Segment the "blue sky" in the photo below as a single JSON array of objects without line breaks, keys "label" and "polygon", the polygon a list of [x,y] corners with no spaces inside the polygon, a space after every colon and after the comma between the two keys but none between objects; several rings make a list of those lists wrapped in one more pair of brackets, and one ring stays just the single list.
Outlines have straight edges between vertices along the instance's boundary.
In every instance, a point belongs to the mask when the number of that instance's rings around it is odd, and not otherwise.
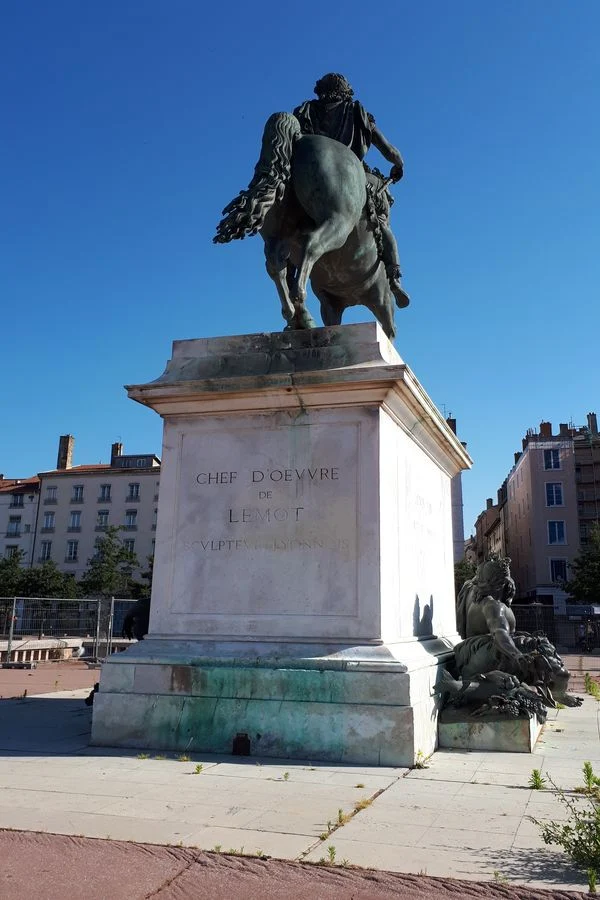
[{"label": "blue sky", "polygon": [[[216,247],[210,242],[222,208],[251,178],[266,117],[311,97],[315,80],[329,70],[344,72],[386,136],[404,153],[406,177],[394,189],[393,223],[412,306],[397,313],[397,348],[439,408],[454,416],[476,464],[464,478],[465,532],[506,475],[526,429],[546,420],[584,424],[587,411],[600,410],[598,351],[599,320],[600,98],[600,4],[595,0],[418,0],[383,0],[377,5],[306,2],[300,7],[271,2],[204,5],[197,0],[106,0],[96,4],[72,0],[3,0],[0,11],[0,107],[3,137],[0,143],[0,290],[2,298],[2,416],[0,470],[8,477],[26,476],[54,465],[59,434],[76,435],[76,463],[107,461],[111,442],[120,438],[129,452],[160,452],[160,417],[127,399],[122,384],[144,382],[160,375],[174,339],[281,329],[277,294],[264,271],[261,238]],[[369,313],[352,310],[345,321],[365,321]],[[369,161],[384,165],[373,149]]]}]

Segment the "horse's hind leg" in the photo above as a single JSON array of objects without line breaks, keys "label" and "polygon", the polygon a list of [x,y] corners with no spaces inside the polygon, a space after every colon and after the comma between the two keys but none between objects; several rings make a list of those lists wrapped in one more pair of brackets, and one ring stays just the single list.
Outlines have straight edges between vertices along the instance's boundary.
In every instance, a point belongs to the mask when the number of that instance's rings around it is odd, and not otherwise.
[{"label": "horse's hind leg", "polygon": [[346,215],[338,213],[332,215],[312,231],[307,236],[300,264],[296,273],[290,298],[296,303],[305,303],[307,282],[314,265],[324,254],[341,248],[345,243],[352,228],[352,224]]},{"label": "horse's hind leg", "polygon": [[289,296],[287,277],[288,255],[287,249],[281,240],[273,238],[266,239],[264,248],[267,272],[274,282],[280,299],[283,318],[289,323],[295,318],[296,310]]},{"label": "horse's hind leg", "polygon": [[312,282],[312,288],[320,303],[320,309],[323,325],[328,326],[335,326],[340,325],[342,320],[343,308],[334,302],[328,291],[316,289]]}]

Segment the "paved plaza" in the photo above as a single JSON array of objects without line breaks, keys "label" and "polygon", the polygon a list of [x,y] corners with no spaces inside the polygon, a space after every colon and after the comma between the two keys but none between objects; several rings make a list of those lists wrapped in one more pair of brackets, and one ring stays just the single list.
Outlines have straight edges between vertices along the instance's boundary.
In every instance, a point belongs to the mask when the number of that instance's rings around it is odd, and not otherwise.
[{"label": "paved plaza", "polygon": [[[567,790],[582,783],[581,766],[588,759],[600,773],[600,749],[597,701],[587,696],[582,709],[563,709],[552,713],[533,754],[438,751],[422,770],[329,765],[312,760],[292,761],[194,755],[190,758],[89,747],[91,711],[83,702],[87,688],[1,701],[0,706],[0,828],[39,834],[0,833],[2,858],[14,860],[12,866],[0,866],[0,898],[34,895],[22,880],[39,876],[32,861],[80,852],[94,866],[93,860],[108,852],[119,859],[130,853],[122,895],[102,884],[114,867],[99,864],[91,883],[87,868],[67,884],[61,865],[49,879],[53,887],[38,888],[37,897],[102,897],[218,897],[219,891],[201,880],[170,895],[156,890],[195,868],[218,879],[237,871],[241,894],[229,889],[228,897],[253,895],[241,874],[256,882],[256,874],[271,866],[282,891],[299,878],[296,893],[269,893],[261,887],[257,896],[302,897],[298,862],[332,862],[342,869],[308,867],[309,877],[318,879],[321,889],[310,888],[313,897],[427,896],[425,886],[434,883],[436,897],[446,896],[428,876],[486,882],[485,891],[473,883],[472,896],[526,898],[525,888],[508,891],[507,884],[558,891],[587,891],[587,877],[573,868],[558,849],[545,846],[529,816],[563,819],[565,811],[553,791],[528,788],[529,773],[536,767]],[[599,666],[597,658],[568,661],[588,672]],[[381,870],[377,880],[352,866]],[[146,880],[135,875],[136,865],[146,871]],[[411,873],[409,880],[383,873]],[[296,861],[289,871],[278,860]],[[122,841],[163,847],[132,847]],[[232,854],[254,855],[246,860]]]}]

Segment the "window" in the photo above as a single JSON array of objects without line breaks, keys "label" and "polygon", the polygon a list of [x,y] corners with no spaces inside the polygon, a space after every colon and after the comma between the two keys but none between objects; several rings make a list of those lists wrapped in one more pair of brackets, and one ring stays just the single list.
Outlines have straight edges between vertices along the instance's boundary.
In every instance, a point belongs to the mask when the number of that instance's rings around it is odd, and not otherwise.
[{"label": "window", "polygon": [[567,563],[566,559],[550,559],[551,582],[563,582],[567,580]]},{"label": "window", "polygon": [[560,458],[558,449],[544,449],[544,469],[548,470],[553,469],[560,469]]},{"label": "window", "polygon": [[55,524],[55,512],[45,512],[43,520],[43,530],[46,531],[50,530],[54,530]]},{"label": "window", "polygon": [[71,511],[70,515],[69,524],[69,530],[80,530],[81,526],[81,511]]},{"label": "window", "polygon": [[563,506],[562,483],[546,483],[546,506]]},{"label": "window", "polygon": [[564,521],[548,521],[548,540],[549,544],[566,544],[565,533],[565,525]]},{"label": "window", "polygon": [[125,516],[125,528],[137,528],[137,510],[127,510]]},{"label": "window", "polygon": [[17,555],[19,551],[18,545],[7,545],[5,548],[5,558],[9,558],[13,557]]},{"label": "window", "polygon": [[71,502],[76,502],[78,503],[83,502],[84,485],[73,485],[73,491],[72,495]]},{"label": "window", "polygon": [[135,539],[125,539],[123,542],[123,546],[125,550],[132,553],[134,552],[135,544]]},{"label": "window", "polygon": [[109,502],[111,499],[111,484],[104,484],[100,486],[100,492],[99,501],[104,502]]},{"label": "window", "polygon": [[48,503],[57,503],[57,486],[48,486],[46,489],[46,493],[45,502]]},{"label": "window", "polygon": [[99,510],[97,514],[97,527],[105,528],[108,527],[109,514],[109,510]]},{"label": "window", "polygon": [[6,535],[12,537],[16,537],[20,536],[21,532],[21,516],[9,516],[9,520]]},{"label": "window", "polygon": [[22,508],[24,505],[24,494],[13,494],[11,498],[10,506],[14,508]]},{"label": "window", "polygon": [[67,548],[66,561],[70,562],[77,561],[78,557],[78,540],[68,540],[67,543]]},{"label": "window", "polygon": [[153,512],[153,519],[152,524],[151,526],[152,530],[156,530],[157,524],[157,516],[158,510],[156,507]]},{"label": "window", "polygon": [[128,500],[140,500],[140,487],[138,483],[129,485],[129,492],[127,495]]},{"label": "window", "polygon": [[52,541],[46,540],[41,542],[40,549],[40,561],[47,561],[51,559],[51,551]]}]

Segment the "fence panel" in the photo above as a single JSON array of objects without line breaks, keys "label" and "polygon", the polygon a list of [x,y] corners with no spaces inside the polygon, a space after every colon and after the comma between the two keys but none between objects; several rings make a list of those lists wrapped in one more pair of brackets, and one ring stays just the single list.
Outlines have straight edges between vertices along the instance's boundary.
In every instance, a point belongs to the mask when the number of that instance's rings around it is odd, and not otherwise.
[{"label": "fence panel", "polygon": [[124,620],[128,612],[136,601],[131,599],[113,598],[97,599],[0,597],[0,642],[6,658],[25,643],[31,648],[35,642],[50,639],[59,640],[82,639],[86,658],[91,659],[103,659],[115,649],[123,649],[114,643],[121,639]]}]

